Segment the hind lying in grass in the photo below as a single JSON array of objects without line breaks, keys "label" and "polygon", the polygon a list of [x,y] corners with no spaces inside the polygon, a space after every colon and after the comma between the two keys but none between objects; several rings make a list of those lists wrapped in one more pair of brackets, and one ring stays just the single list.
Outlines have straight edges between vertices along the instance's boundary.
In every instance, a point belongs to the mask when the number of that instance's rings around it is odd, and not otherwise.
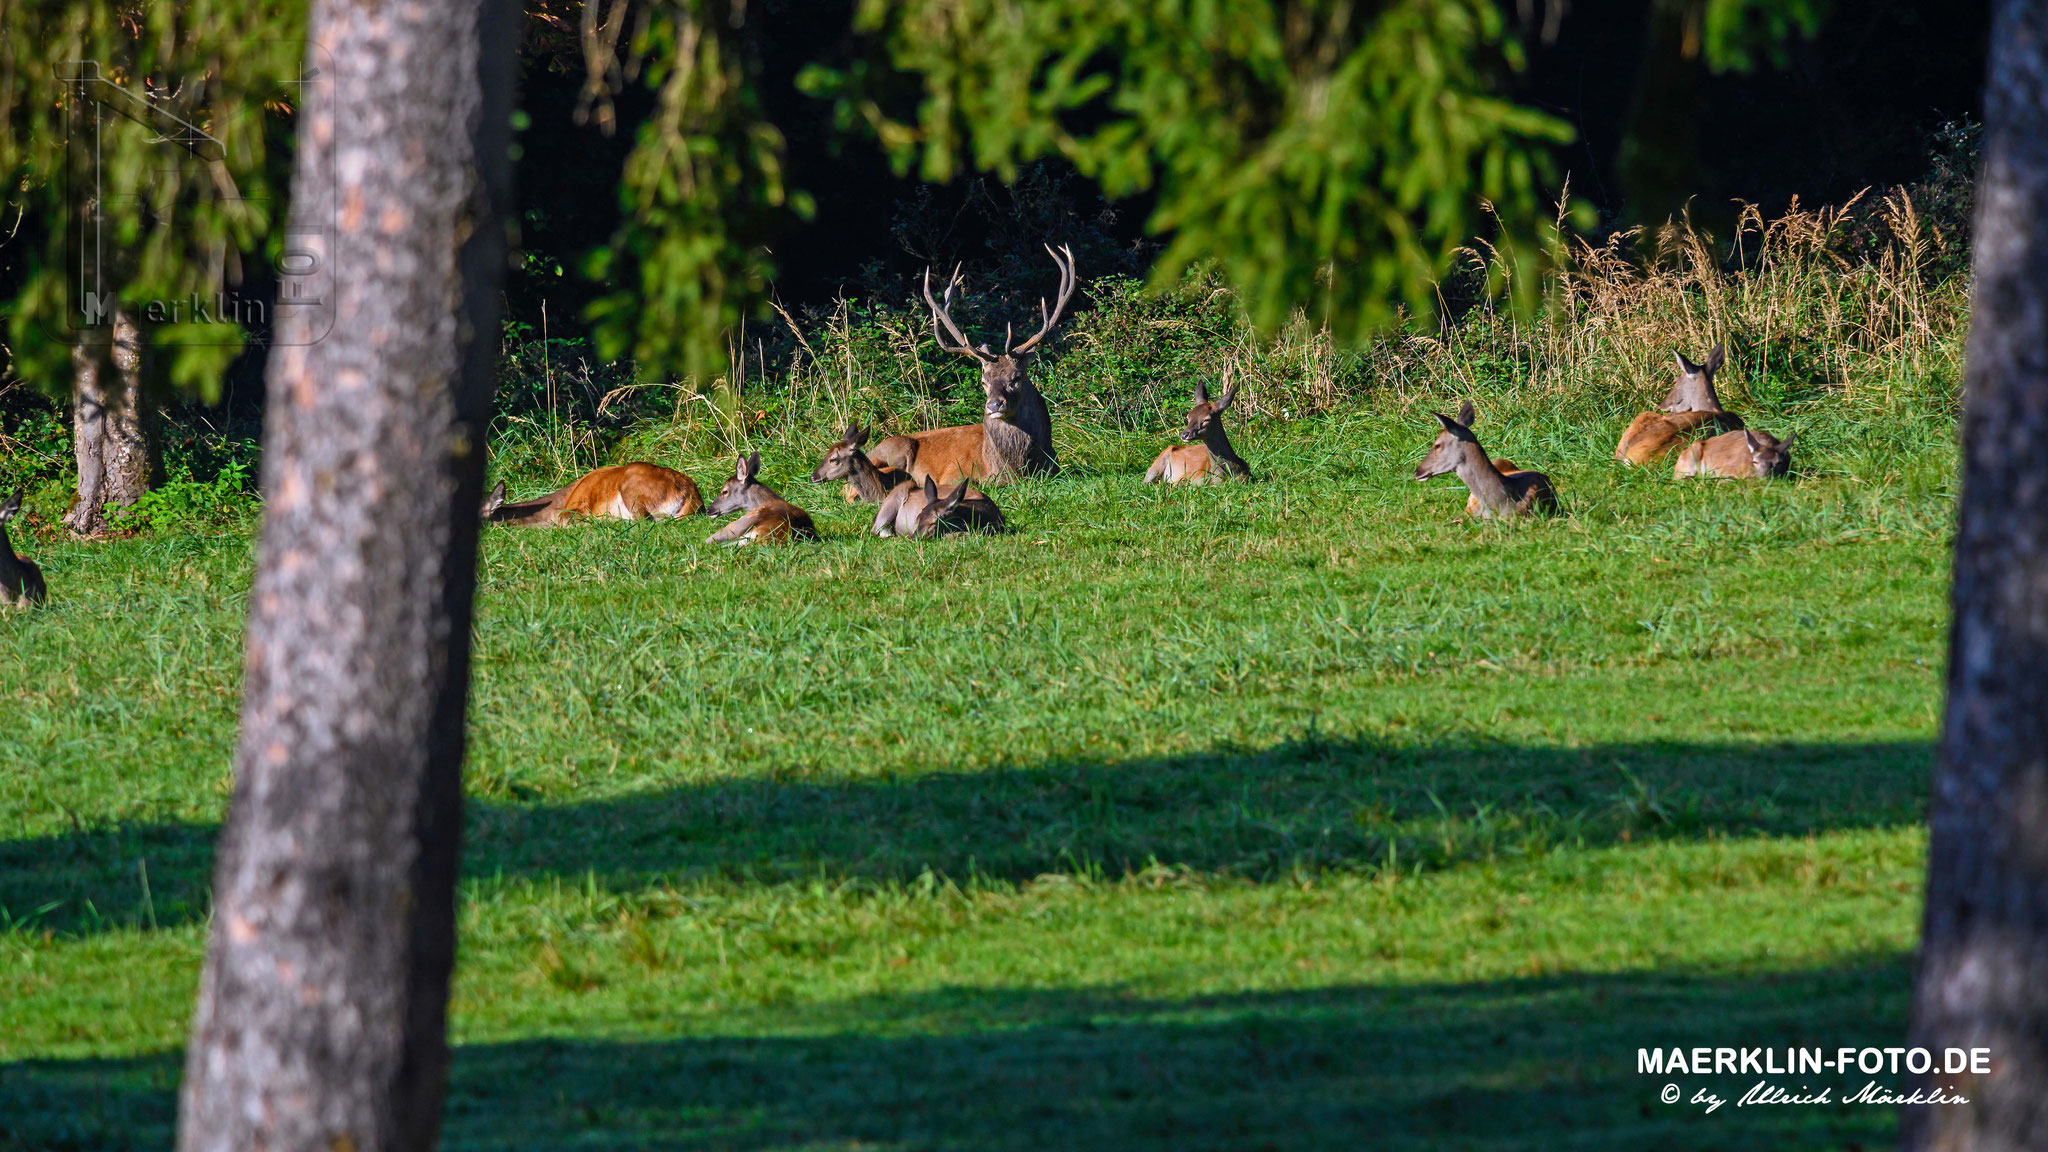
[{"label": "hind lying in grass", "polygon": [[679,518],[704,511],[703,499],[694,481],[683,472],[650,463],[635,462],[595,469],[555,492],[525,501],[508,503],[504,481],[495,485],[480,511],[484,521],[522,526],[555,525],[583,515],[625,520]]},{"label": "hind lying in grass", "polygon": [[22,504],[22,493],[18,490],[0,506],[0,608],[23,608],[42,603],[46,596],[46,586],[40,566],[13,551],[5,525],[19,514]]},{"label": "hind lying in grass", "polygon": [[1666,398],[1657,411],[1639,413],[1624,432],[1615,450],[1615,458],[1629,464],[1644,465],[1662,458],[1704,435],[1743,429],[1743,420],[1723,409],[1712,379],[1725,360],[1725,348],[1717,343],[1703,363],[1698,364],[1675,352],[1678,374]]},{"label": "hind lying in grass", "polygon": [[794,540],[817,540],[818,534],[808,513],[784,500],[780,495],[757,480],[762,462],[759,453],[755,452],[738,461],[734,477],[726,482],[719,495],[707,510],[711,515],[745,514],[707,538],[708,543],[785,543]]},{"label": "hind lying in grass", "polygon": [[1443,427],[1424,460],[1416,468],[1413,479],[1420,481],[1455,473],[1468,489],[1467,514],[1476,518],[1507,518],[1533,514],[1553,514],[1558,511],[1557,498],[1548,477],[1542,473],[1514,468],[1511,462],[1491,460],[1471,429],[1477,415],[1471,401],[1464,402],[1456,419],[1435,412],[1431,413]]}]

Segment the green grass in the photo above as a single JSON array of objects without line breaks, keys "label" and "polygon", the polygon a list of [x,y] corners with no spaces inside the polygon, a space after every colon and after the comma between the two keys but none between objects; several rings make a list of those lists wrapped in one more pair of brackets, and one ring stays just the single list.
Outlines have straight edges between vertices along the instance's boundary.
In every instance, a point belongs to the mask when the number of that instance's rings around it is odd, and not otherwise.
[{"label": "green grass", "polygon": [[[1889,1109],[1693,1109],[1657,1103],[1663,1079],[1634,1073],[1638,1046],[1895,1044],[1903,1034],[1924,851],[1921,817],[1940,692],[1955,451],[1945,398],[1872,390],[1872,399],[1790,408],[1759,424],[1798,432],[1798,480],[1767,485],[1679,483],[1607,460],[1622,413],[1546,408],[1541,397],[1482,400],[1480,432],[1494,452],[1552,473],[1568,513],[1547,523],[1469,524],[1456,483],[1407,480],[1433,425],[1420,405],[1236,432],[1262,483],[1203,490],[1147,490],[1135,476],[1164,439],[1060,425],[1067,476],[1000,490],[1010,535],[919,544],[858,536],[867,514],[800,480],[814,456],[769,444],[768,479],[820,517],[822,544],[735,552],[707,547],[708,520],[488,533],[478,626],[468,842],[447,1145],[456,1148],[1865,1148],[1890,1139]],[[53,586],[47,611],[0,620],[0,1149],[164,1147],[203,937],[211,843],[227,798],[250,542],[244,535],[157,536],[37,549]],[[1739,1095],[1735,1076],[1687,1081]],[[707,487],[722,465],[685,461]]]}]

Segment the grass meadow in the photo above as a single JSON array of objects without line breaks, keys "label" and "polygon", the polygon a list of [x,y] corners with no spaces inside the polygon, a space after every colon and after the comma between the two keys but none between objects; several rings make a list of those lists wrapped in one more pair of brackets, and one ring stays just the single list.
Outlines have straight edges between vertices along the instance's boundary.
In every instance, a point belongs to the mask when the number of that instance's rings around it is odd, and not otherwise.
[{"label": "grass meadow", "polygon": [[[1694,287],[1655,342],[1579,347],[1577,375],[1546,374],[1541,332],[1400,344],[1346,363],[1372,390],[1321,402],[1314,347],[1227,345],[1263,372],[1230,428],[1259,482],[1187,491],[1146,488],[1137,479],[1185,407],[1185,376],[1133,407],[1100,382],[1087,319],[1045,377],[1065,473],[997,490],[1012,532],[921,543],[861,536],[869,513],[804,480],[839,419],[892,413],[825,353],[784,382],[613,437],[509,420],[498,467],[533,490],[586,454],[674,462],[715,488],[737,442],[764,449],[767,481],[817,515],[825,540],[782,549],[715,549],[709,520],[486,531],[478,617],[448,1148],[728,1149],[1871,1148],[1891,1139],[1891,1110],[1857,1105],[1774,1109],[1664,1105],[1637,1047],[1897,1045],[1903,1036],[1921,893],[1924,806],[1943,675],[1958,345],[1954,327],[1872,336],[1855,359],[1783,368],[1822,317],[1735,349],[1721,395],[1756,427],[1797,434],[1794,478],[1769,484],[1680,481],[1610,459],[1628,415],[1663,396],[1670,350],[1714,299]],[[229,792],[252,519],[34,549],[53,586],[47,609],[0,620],[0,1149],[166,1148],[204,935],[211,849]],[[1466,521],[1456,481],[1411,482],[1439,409],[1472,395],[1487,448],[1553,475],[1565,514],[1514,525]],[[1599,314],[1578,312],[1555,339],[1594,340]],[[1118,348],[1169,346],[1180,330],[1163,323]],[[1688,1078],[1732,1100],[1748,1079]]]}]

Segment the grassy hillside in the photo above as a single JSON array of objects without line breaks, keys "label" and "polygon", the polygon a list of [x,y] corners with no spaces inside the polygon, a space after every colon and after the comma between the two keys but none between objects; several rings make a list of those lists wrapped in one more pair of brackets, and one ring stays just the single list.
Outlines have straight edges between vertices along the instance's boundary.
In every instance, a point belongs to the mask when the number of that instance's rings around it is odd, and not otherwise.
[{"label": "grassy hillside", "polygon": [[[1669,350],[1576,312],[1542,329],[1478,315],[1451,337],[1340,356],[1303,335],[1255,346],[1162,303],[1156,329],[1086,318],[1045,373],[1066,473],[998,491],[1012,533],[918,544],[861,537],[866,513],[803,481],[834,422],[964,406],[956,394],[883,383],[884,352],[835,376],[824,337],[763,384],[606,425],[615,411],[511,410],[499,470],[532,489],[596,458],[657,457],[714,486],[735,441],[765,449],[768,481],[819,516],[822,543],[736,553],[703,544],[709,520],[487,532],[479,616],[449,1148],[1851,1148],[1888,1140],[1888,1108],[1700,1109],[1658,1102],[1664,1079],[1635,1074],[1639,1046],[1895,1044],[1902,1037],[1925,844],[1919,827],[1943,669],[1957,339],[1953,293],[1923,303],[1920,334],[1820,365],[1794,357],[1826,315],[1738,343],[1721,394],[1759,428],[1798,433],[1795,478],[1766,485],[1676,481],[1610,460],[1627,415],[1662,394]],[[210,846],[226,804],[251,548],[247,516],[90,545],[39,543],[54,595],[47,610],[0,621],[0,1149],[164,1147],[203,939]],[[1231,353],[1259,380],[1232,430],[1260,483],[1165,492],[1137,483],[1193,373]],[[1471,524],[1455,481],[1410,482],[1440,409],[1474,395],[1487,447],[1554,476],[1566,513],[1542,523]],[[1696,283],[1652,304],[1674,333],[1717,297]],[[1732,1098],[1746,1079],[1686,1079]],[[1109,376],[1108,331],[1133,358]]]}]

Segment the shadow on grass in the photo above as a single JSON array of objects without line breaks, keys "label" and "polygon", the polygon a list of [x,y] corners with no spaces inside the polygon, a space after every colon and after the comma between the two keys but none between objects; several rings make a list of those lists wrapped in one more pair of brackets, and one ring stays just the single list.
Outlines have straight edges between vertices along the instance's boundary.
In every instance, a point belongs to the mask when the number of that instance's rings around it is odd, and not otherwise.
[{"label": "shadow on grass", "polygon": [[[1570,844],[1761,834],[1790,835],[1918,822],[1931,759],[1927,743],[1771,745],[1637,744],[1568,749],[1506,745],[1394,745],[1365,741],[1304,740],[1266,748],[1109,763],[1061,762],[1018,768],[868,780],[766,779],[723,780],[606,800],[566,804],[471,801],[465,866],[469,877],[593,876],[619,889],[712,876],[761,882],[826,876],[903,882],[924,873],[1009,879],[1094,869],[1113,875],[1159,863],[1266,880],[1298,868],[1370,870],[1393,854],[1409,866],[1439,867]],[[63,932],[185,923],[205,915],[215,828],[195,825],[139,824],[0,843],[0,905],[14,921]]]},{"label": "shadow on grass", "polygon": [[[1896,1114],[1887,1106],[1733,1107],[1757,1077],[1639,1075],[1637,1047],[1710,1045],[1837,1048],[1900,1042],[1911,980],[1904,958],[1877,957],[1834,968],[1737,979],[1642,974],[1409,987],[1359,987],[1162,1002],[1083,992],[959,989],[782,1010],[775,1019],[813,1034],[627,1041],[537,1040],[467,1046],[456,1050],[443,1147],[450,1149],[960,1149],[1571,1149],[1861,1149],[1890,1144]],[[122,1061],[36,1061],[0,1066],[0,1150],[169,1147],[179,1058],[166,1054]],[[1831,1086],[1835,1102],[1863,1088],[1865,1076],[1768,1077],[1790,1090]],[[1665,1083],[1678,1083],[1687,1099],[1702,1087],[1731,1102],[1714,1112],[1658,1100]]]}]

